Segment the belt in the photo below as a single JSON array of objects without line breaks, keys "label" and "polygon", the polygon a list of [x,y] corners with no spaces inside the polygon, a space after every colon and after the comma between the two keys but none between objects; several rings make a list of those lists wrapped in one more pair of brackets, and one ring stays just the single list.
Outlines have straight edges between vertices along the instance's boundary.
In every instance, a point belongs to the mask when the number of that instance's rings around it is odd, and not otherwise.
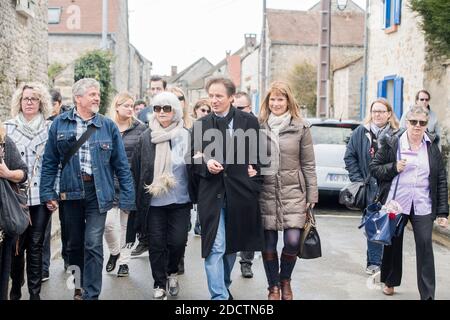
[{"label": "belt", "polygon": [[82,174],[81,177],[84,182],[90,182],[94,180],[92,175]]}]

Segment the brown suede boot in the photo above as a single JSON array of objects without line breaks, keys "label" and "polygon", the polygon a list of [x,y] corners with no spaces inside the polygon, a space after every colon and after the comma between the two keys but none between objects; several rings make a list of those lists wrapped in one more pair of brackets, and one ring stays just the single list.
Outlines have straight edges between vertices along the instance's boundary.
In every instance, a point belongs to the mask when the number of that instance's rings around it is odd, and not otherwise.
[{"label": "brown suede boot", "polygon": [[281,290],[282,300],[293,300],[293,295],[290,283],[292,281],[289,279],[282,279],[280,282],[281,286]]},{"label": "brown suede boot", "polygon": [[274,286],[269,288],[268,300],[280,300],[280,288],[278,286]]}]

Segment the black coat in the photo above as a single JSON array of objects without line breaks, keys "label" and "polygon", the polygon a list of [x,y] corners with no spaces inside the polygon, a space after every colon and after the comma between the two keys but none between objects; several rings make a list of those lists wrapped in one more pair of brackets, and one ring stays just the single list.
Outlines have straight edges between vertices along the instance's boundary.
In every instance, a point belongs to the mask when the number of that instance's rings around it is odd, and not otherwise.
[{"label": "black coat", "polygon": [[[366,203],[369,204],[373,202],[377,194],[378,188],[376,179],[373,177],[368,178],[370,174],[369,169],[369,164],[372,159],[370,152],[371,147],[370,124],[368,125],[360,124],[353,132],[346,148],[345,157],[344,155],[345,168],[349,173],[349,178],[351,182],[364,182],[368,179],[368,187],[366,195]],[[394,134],[394,132],[391,128],[386,134],[390,135]]]},{"label": "black coat", "polygon": [[[219,222],[221,208],[226,200],[227,213],[225,222],[226,228],[226,254],[242,251],[262,251],[264,243],[263,230],[258,200],[262,182],[260,171],[259,159],[252,164],[246,156],[245,164],[223,164],[224,170],[216,175],[210,174],[204,161],[200,164],[194,164],[191,168],[192,177],[191,181],[196,181],[197,205],[201,227],[202,247],[202,257],[205,258],[209,255],[215,239]],[[191,157],[198,152],[203,153],[211,142],[201,138],[206,130],[214,128],[214,117],[212,113],[195,122],[193,127]],[[233,119],[233,129],[254,130],[258,133],[259,127],[257,119],[252,115],[236,109]],[[258,175],[252,178],[248,177],[248,167],[249,163],[258,171]],[[236,153],[236,146],[233,150],[226,148],[225,153]],[[245,145],[247,152],[250,147]],[[200,145],[202,150],[196,150]]]},{"label": "black coat", "polygon": [[[156,145],[151,142],[151,129],[148,129],[142,133],[135,147],[131,163],[131,171],[134,179],[136,194],[136,205],[137,209],[135,217],[133,217],[132,227],[139,233],[146,233],[147,222],[147,218],[150,211],[151,195],[146,191],[145,186],[152,184],[154,177],[154,169]],[[194,194],[190,188],[189,193],[192,200]],[[193,185],[189,181],[189,186]]]},{"label": "black coat", "polygon": [[[382,203],[386,202],[391,186],[393,180],[399,173],[396,167],[397,157],[397,153],[399,145],[399,138],[405,130],[402,130],[393,136],[381,140],[381,147],[377,152],[369,167],[371,174],[378,179],[379,187],[379,195],[378,200]],[[429,135],[431,142],[427,142],[427,149],[429,161],[430,171],[429,181],[430,185],[430,195],[432,203],[432,216],[434,220],[436,216],[447,217],[449,212],[448,199],[447,177],[444,166],[442,156],[439,150],[437,142],[432,135]]]},{"label": "black coat", "polygon": [[22,170],[24,173],[24,177],[20,183],[24,183],[27,179],[27,175],[28,169],[26,163],[22,159],[21,155],[16,146],[13,140],[7,136],[5,136],[4,145],[4,152],[3,159],[7,167],[11,170]]}]

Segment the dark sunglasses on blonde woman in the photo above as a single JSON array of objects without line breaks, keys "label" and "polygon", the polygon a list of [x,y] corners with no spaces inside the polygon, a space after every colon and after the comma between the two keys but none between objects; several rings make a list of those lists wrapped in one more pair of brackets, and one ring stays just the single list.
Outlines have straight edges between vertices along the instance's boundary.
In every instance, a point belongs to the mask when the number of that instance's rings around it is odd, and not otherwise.
[{"label": "dark sunglasses on blonde woman", "polygon": [[210,113],[210,110],[209,109],[201,108],[199,110],[204,113]]},{"label": "dark sunglasses on blonde woman", "polygon": [[172,111],[172,107],[170,105],[158,106],[160,105],[155,105],[153,108],[154,112],[159,113],[161,112],[162,109],[165,113],[168,113]]},{"label": "dark sunglasses on blonde woman", "polygon": [[427,125],[428,122],[427,121],[417,120],[408,120],[409,122],[412,126],[416,126],[418,124],[422,127],[428,126]]}]

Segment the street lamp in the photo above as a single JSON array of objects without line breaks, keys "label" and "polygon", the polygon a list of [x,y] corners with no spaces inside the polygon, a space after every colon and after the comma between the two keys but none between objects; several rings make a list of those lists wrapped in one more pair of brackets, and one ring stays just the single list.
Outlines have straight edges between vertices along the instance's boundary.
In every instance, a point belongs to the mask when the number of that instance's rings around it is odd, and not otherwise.
[{"label": "street lamp", "polygon": [[348,0],[337,0],[337,8],[341,11],[345,10],[346,6],[347,6]]}]

